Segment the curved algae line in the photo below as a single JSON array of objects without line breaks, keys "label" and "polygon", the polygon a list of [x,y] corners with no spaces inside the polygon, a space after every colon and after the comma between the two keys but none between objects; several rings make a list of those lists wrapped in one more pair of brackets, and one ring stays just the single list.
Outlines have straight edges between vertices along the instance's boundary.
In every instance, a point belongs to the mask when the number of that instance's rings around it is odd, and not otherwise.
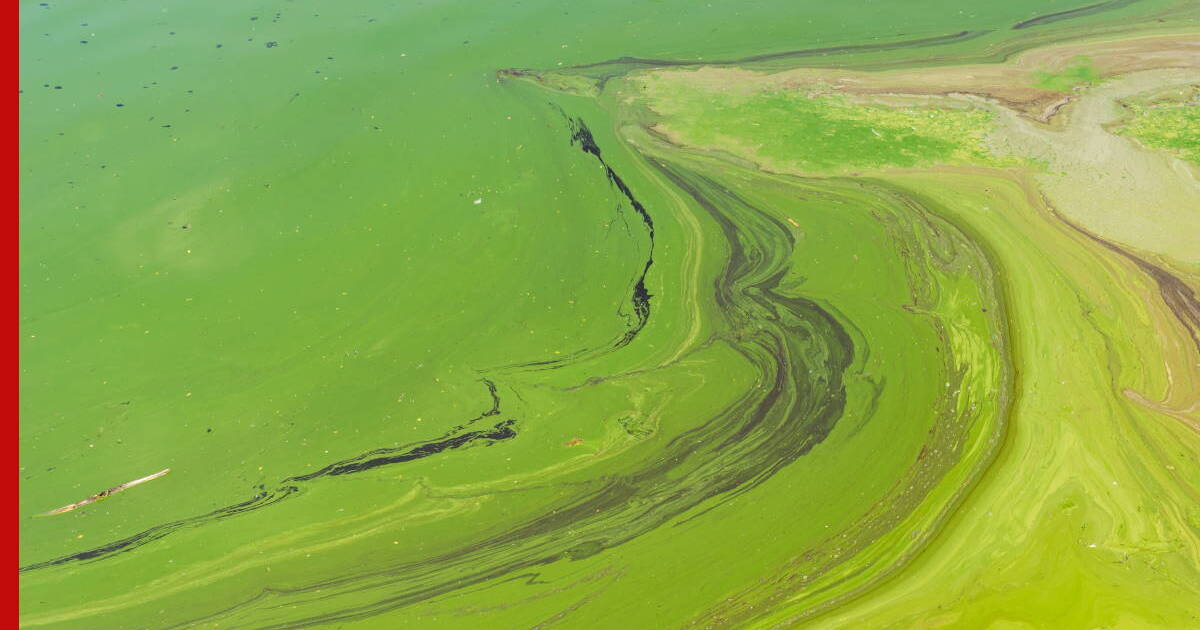
[{"label": "curved algae line", "polygon": [[[904,554],[893,561],[886,570],[878,571],[863,584],[848,592],[824,601],[768,626],[773,629],[811,622],[849,602],[867,595],[883,585],[900,577],[903,571],[923,552],[927,550],[957,514],[959,508],[979,486],[982,479],[995,464],[1001,451],[1012,442],[1008,428],[1021,394],[1021,374],[1016,368],[1019,351],[1018,345],[1010,342],[1001,345],[1006,384],[999,387],[1004,402],[993,429],[980,435],[976,440],[989,446],[985,455],[976,461],[969,476],[938,512],[933,521],[920,527],[921,536],[913,540]],[[1010,340],[1017,332],[1014,328],[1008,296],[1010,292],[998,257],[989,243],[971,226],[957,221],[947,213],[939,213],[934,210],[937,206],[920,195],[912,190],[882,179],[865,180],[871,185],[915,202],[922,208],[962,233],[966,240],[977,248],[992,267],[993,290],[996,294],[997,318],[1001,324],[1001,336]],[[689,627],[717,621],[731,622],[727,615],[712,609],[688,622]],[[767,610],[741,619],[739,625],[750,624],[778,610],[766,605]],[[867,574],[878,565],[872,562],[857,571]],[[771,178],[787,180],[790,176],[773,174]],[[836,178],[861,184],[862,179]],[[854,555],[841,560],[838,564],[853,561]],[[789,600],[785,599],[775,605],[786,606]],[[895,486],[909,482],[902,478]],[[866,546],[864,550],[877,543],[879,539]],[[824,585],[821,590],[829,589],[831,585]],[[758,603],[753,608],[765,608]],[[897,526],[896,531],[907,530]]]},{"label": "curved algae line", "polygon": [[[586,558],[634,539],[708,502],[747,492],[823,441],[841,417],[846,399],[842,376],[854,357],[853,345],[838,322],[810,300],[778,294],[773,289],[788,269],[786,254],[794,243],[790,231],[759,210],[730,197],[728,212],[751,213],[760,222],[753,232],[738,231],[731,219],[724,219],[731,252],[713,290],[727,323],[716,339],[742,355],[760,374],[759,384],[707,420],[677,435],[633,472],[600,480],[599,487],[507,531],[437,556],[369,572],[329,579],[293,589],[268,589],[216,613],[184,622],[180,626],[215,621],[239,614],[255,615],[255,609],[283,605],[298,608],[310,602],[323,602],[328,609],[287,623],[263,623],[264,628],[295,628],[367,618],[545,564]],[[372,602],[329,610],[328,603],[340,596],[365,592],[379,593]]]},{"label": "curved algae line", "polygon": [[918,48],[945,44],[973,39],[992,32],[988,30],[962,31],[951,34],[879,44],[868,44],[821,47],[755,55],[728,60],[691,61],[651,58],[624,57],[603,61],[565,67],[564,69],[586,69],[614,65],[637,65],[663,67],[672,66],[716,65],[740,65],[773,60],[865,52],[881,52],[907,48]]},{"label": "curved algae line", "polygon": [[[1062,41],[1102,41],[1124,36],[1163,35],[1180,35],[1193,33],[1168,20],[1200,21],[1200,6],[1187,0],[1179,0],[1175,5],[1110,24],[1067,25],[1053,29],[1016,29],[1015,35],[987,44],[978,51],[938,55],[920,55],[894,60],[857,60],[837,62],[838,67],[862,70],[878,70],[959,65],[975,63],[1002,63],[1021,53]],[[611,79],[619,78],[642,69],[674,67],[735,66],[784,59],[791,55],[798,59],[806,59],[812,67],[825,67],[822,57],[872,53],[906,49],[916,51],[982,38],[1001,31],[984,30],[980,31],[966,31],[923,39],[868,45],[806,49],[729,60],[697,61],[627,57],[566,67],[542,69],[508,68],[496,70],[497,77],[528,79],[548,89],[569,93],[570,89],[549,85],[545,78],[556,76],[581,76],[595,81],[594,87],[602,91]],[[588,73],[594,69],[612,67],[613,71],[593,76]],[[874,45],[891,49],[871,49]],[[1004,32],[1011,33],[1015,30],[1011,27]]]},{"label": "curved algae line", "polygon": [[[271,506],[301,492],[297,484],[318,479],[362,472],[382,466],[412,461],[478,443],[489,445],[516,437],[515,419],[504,420],[489,429],[466,431],[467,427],[483,419],[500,415],[500,401],[494,381],[482,378],[492,402],[491,408],[451,429],[435,440],[409,443],[401,447],[375,449],[351,458],[332,463],[312,472],[285,478],[279,487],[270,491],[260,484],[251,499],[195,516],[153,526],[136,534],[89,549],[19,567],[19,573],[25,573],[77,562],[94,562],[132,551],[185,528],[189,529]],[[637,278],[631,299],[635,321],[604,351],[613,351],[631,343],[649,320],[651,296],[645,288],[645,280],[654,262],[654,225],[651,217],[623,180],[604,159],[589,130],[582,120],[569,118],[560,110],[567,120],[571,135],[571,144],[594,156],[604,168],[610,182],[632,206],[642,219],[648,231],[650,242],[647,258]],[[594,351],[581,351],[563,358],[514,364],[488,371],[554,369],[567,363],[585,360],[593,356]],[[64,512],[121,491],[119,486],[79,503],[59,509]]]},{"label": "curved algae line", "polygon": [[[701,333],[703,317],[700,306],[699,285],[702,257],[698,254],[703,249],[705,241],[701,225],[698,220],[692,213],[687,211],[685,202],[673,188],[663,185],[662,190],[675,202],[679,211],[674,214],[685,225],[692,240],[690,244],[685,244],[684,261],[683,265],[687,270],[684,275],[684,302],[691,306],[691,326],[675,353],[657,364],[656,368],[663,368],[675,363],[691,349]],[[642,161],[637,161],[636,166],[644,176],[655,177],[655,172]]]},{"label": "curved algae line", "polygon": [[[1191,287],[1167,270],[1151,263],[1120,245],[1096,235],[1070,219],[1057,210],[1044,194],[1040,196],[1041,204],[1049,216],[1075,234],[1131,263],[1136,269],[1155,283],[1162,303],[1175,319],[1181,328],[1187,332],[1195,348],[1196,359],[1200,360],[1200,303]],[[1200,398],[1194,400],[1192,406],[1186,409],[1176,409],[1148,399],[1139,392],[1121,386],[1114,380],[1111,386],[1129,400],[1147,409],[1174,419],[1194,431],[1200,433],[1200,422],[1186,416],[1187,412],[1200,408]],[[1097,326],[1093,325],[1095,332],[1108,342],[1108,335]],[[1131,426],[1137,427],[1137,422],[1130,422]]]},{"label": "curved algae line", "polygon": [[1107,0],[1107,1],[1081,7],[1038,16],[1018,23],[1012,26],[1011,30],[1018,30],[1066,20],[1075,19],[1125,7],[1141,0]]},{"label": "curved algae line", "polygon": [[1065,225],[1103,247],[1130,261],[1146,275],[1155,281],[1163,302],[1191,337],[1200,355],[1200,303],[1191,287],[1164,269],[1154,265],[1113,242],[1104,239],[1083,228],[1057,211],[1045,198],[1043,203],[1052,215]]},{"label": "curved algae line", "polygon": [[133,551],[145,545],[159,540],[180,530],[195,528],[271,506],[301,492],[301,483],[327,476],[337,476],[361,472],[382,466],[416,460],[479,443],[490,445],[497,441],[515,438],[515,419],[502,420],[489,430],[464,431],[468,427],[483,419],[500,415],[500,400],[493,382],[483,379],[492,400],[491,408],[451,429],[435,440],[408,443],[401,447],[375,449],[351,458],[332,463],[316,471],[283,479],[277,488],[268,491],[262,483],[255,487],[258,492],[250,499],[216,509],[206,513],[153,526],[138,533],[83,551],[19,567],[19,574],[80,562],[95,562]]},{"label": "curved algae line", "polygon": [[[907,582],[902,580],[892,582],[904,585],[888,591],[884,597],[871,600],[864,606],[856,608],[851,604],[848,615],[839,618],[835,627],[916,627],[924,624],[953,623],[957,626],[972,627],[983,627],[991,624],[978,618],[979,613],[992,623],[1029,621],[1029,616],[1013,617],[1015,610],[1019,610],[1019,599],[1007,598],[1001,594],[1005,591],[999,585],[1024,578],[1033,578],[1017,587],[1021,593],[1035,598],[1040,596],[1041,580],[1046,579],[1045,570],[1035,556],[1014,569],[1010,566],[994,571],[989,567],[989,554],[981,553],[974,559],[974,565],[982,562],[982,566],[974,567],[962,576],[947,576],[946,589],[955,591],[953,595],[931,594],[939,605],[939,611],[945,606],[946,616],[933,613],[931,602],[927,611],[917,605],[901,604],[897,598],[909,598],[929,591],[931,583],[951,569],[965,553],[977,552],[977,547],[973,546],[975,537],[988,529],[988,518],[982,515],[982,510],[996,509],[999,513],[1010,505],[1006,502],[1012,499],[1011,492],[1002,491],[997,495],[997,483],[1003,488],[1014,487],[1014,478],[1019,486],[1023,470],[1009,458],[1001,458],[1000,462],[1004,466],[1001,481],[987,485],[988,479],[996,479],[996,473],[985,476],[980,486],[983,490],[986,503],[972,502],[970,512],[961,511],[948,528],[954,541],[948,546],[930,547],[927,556],[935,554],[932,565],[927,564],[918,569],[918,573]],[[1105,271],[1095,276],[1086,272],[1079,273],[1088,277],[1117,278],[1117,273],[1134,272],[1132,264],[1104,254],[1098,244],[1087,242],[1086,238],[1061,225],[1050,216],[1050,208],[1041,206],[1041,197],[1029,178],[1013,172],[996,171],[992,174],[992,178],[1010,180],[1025,198],[1025,203],[1016,207],[1018,213],[1031,220],[1015,228],[1005,241],[1020,243],[1025,234],[1045,230],[1060,234],[1079,252],[1085,252],[1089,255],[1083,263],[1085,269],[1100,261]],[[1100,531],[1101,536],[1117,538],[1111,551],[1125,550],[1127,559],[1129,553],[1142,552],[1151,555],[1149,561],[1143,557],[1142,566],[1154,568],[1157,564],[1158,577],[1170,580],[1175,574],[1159,563],[1159,554],[1166,551],[1140,548],[1139,542],[1146,542],[1147,537],[1152,540],[1160,540],[1155,536],[1130,536],[1118,528]],[[1104,390],[1104,399],[1116,403],[1118,407],[1107,407],[1101,413],[1111,413],[1110,421],[1146,441],[1151,427],[1146,426],[1147,415],[1135,413],[1136,406],[1129,404],[1121,404],[1120,395]],[[1151,472],[1150,477],[1162,485],[1173,481],[1194,502],[1196,496],[1193,485],[1173,466],[1157,467],[1149,463],[1139,462],[1136,455],[1131,461],[1127,461],[1125,466],[1139,466]],[[1079,564],[1081,573],[1078,577],[1098,583],[1103,582],[1109,593],[1114,593],[1113,587],[1119,589],[1124,585],[1106,578],[1118,578],[1123,569],[1112,569],[1112,564],[1101,558],[1092,560],[1089,568]],[[1039,518],[1055,518],[1059,513],[1053,504],[1058,502],[1053,495],[1038,493],[1036,505],[1022,510],[1022,515],[1035,510]],[[1053,272],[1056,276],[1063,274],[1056,281],[1066,285],[1074,299],[1082,305],[1087,304],[1087,300],[1079,291],[1077,286],[1063,270]],[[1104,334],[1101,330],[1101,338],[1105,345],[1097,348],[1110,356],[1109,361],[1121,358],[1113,353],[1112,340],[1119,337],[1119,330],[1114,335]],[[1020,431],[1010,431],[1004,450],[1011,455],[1010,445],[1017,439],[1022,439],[1022,448],[1029,448],[1030,433],[1027,429],[1023,437],[1018,438]],[[1129,619],[1142,620],[1147,623],[1149,618],[1139,616],[1130,609],[1123,608],[1114,613],[1129,623],[1138,623]],[[1136,296],[1121,293],[1130,304],[1136,304],[1147,298],[1152,300],[1153,290],[1147,287],[1146,295],[1139,291]],[[1090,316],[1090,311],[1085,305],[1079,315],[1089,332],[1097,324]],[[1054,614],[1058,612],[1052,602],[1040,601],[1035,608],[1042,614]],[[1053,529],[1055,533],[1050,536],[1065,535],[1074,542],[1079,530],[1073,529],[1068,532],[1064,527]],[[1015,265],[1021,265],[1019,249],[1008,248],[1005,259],[1013,259]],[[1045,257],[1054,265],[1064,259],[1076,260],[1076,253],[1065,253],[1061,259],[1049,254]],[[1175,519],[1183,524],[1190,520],[1190,526],[1195,529],[1194,510],[1191,514],[1175,515]],[[1108,489],[1107,477],[1095,482],[1094,491],[1101,495]],[[1025,416],[1026,421],[1016,420],[1015,426],[1037,424],[1037,416]],[[1073,576],[1065,578],[1066,583],[1062,588],[1077,588],[1079,580]],[[1032,388],[1025,392],[1023,387],[1020,391],[1020,399],[1039,397]],[[1100,619],[1089,617],[1087,628],[1108,623],[1098,623]],[[1164,437],[1169,435],[1178,436],[1183,432],[1172,432],[1160,435],[1158,442],[1161,448]],[[1029,331],[1031,326],[1037,326],[1037,319],[1025,323],[1021,330]],[[1059,550],[1052,547],[1039,547],[1040,553],[1054,553]],[[936,184],[939,180],[929,177],[922,180],[922,185]],[[1111,375],[1103,380],[1105,385],[1115,385],[1117,381]],[[1014,344],[1015,357],[1020,359],[1022,344]],[[988,580],[972,591],[972,580]],[[1136,369],[1139,365],[1120,359],[1122,365]],[[1018,370],[1027,370],[1026,361],[1018,361]],[[1021,528],[1023,532],[1033,534],[1033,525]],[[963,169],[952,170],[968,172],[979,172],[986,169]],[[964,221],[971,221],[969,211],[961,214]],[[1145,499],[1152,504],[1156,498],[1146,494]],[[1007,216],[1002,222],[1006,224],[1003,230],[1010,229]],[[1029,288],[1018,279],[1016,287]],[[1044,439],[1046,434],[1034,432],[1038,439]],[[1079,520],[1070,520],[1071,525],[1080,526]],[[1003,571],[1019,571],[1016,577]],[[1051,538],[1055,545],[1064,542],[1056,538]],[[1036,317],[1040,314],[1034,309],[1029,316]],[[1072,478],[1077,477],[1080,470],[1068,469],[1075,473]],[[975,491],[970,498],[980,497],[979,491]],[[1039,540],[1032,535],[1025,542]],[[1013,552],[1010,550],[1006,559],[1011,561]],[[1058,617],[1046,617],[1051,624]],[[1076,427],[1087,431],[1085,423]],[[1041,483],[1045,477],[1033,476]],[[1162,423],[1157,426],[1168,427],[1171,423]],[[1141,602],[1145,604],[1151,601],[1143,597]],[[949,616],[952,612],[956,615],[961,613],[963,617]],[[1195,505],[1185,500],[1183,504],[1188,506]],[[1127,612],[1136,615],[1132,617],[1124,616]],[[1078,625],[1083,628],[1083,620],[1078,620]],[[1036,532],[1041,533],[1040,520]],[[1016,236],[1016,241],[1010,241],[1010,236]],[[1021,334],[1016,338],[1025,338],[1027,334]],[[1001,602],[998,610],[995,603],[986,602]],[[1071,482],[1066,482],[1067,489],[1071,488]],[[1087,579],[1081,574],[1088,570]],[[1193,596],[1195,582],[1191,581]],[[1085,549],[1082,554],[1092,556]],[[1019,306],[1021,302],[1013,302],[1014,306]],[[1102,573],[1102,571],[1116,571],[1113,573]],[[1097,459],[1103,460],[1103,456],[1097,455]],[[996,502],[1005,499],[1005,504]],[[1120,440],[1120,434],[1113,434]],[[1195,620],[1195,616],[1191,614],[1190,619]],[[1012,455],[1019,458],[1025,455]],[[1100,539],[1095,540],[1104,546]],[[1108,620],[1116,618],[1109,615]],[[1058,254],[1057,246],[1053,251]],[[1079,592],[1071,589],[1072,594]],[[1125,440],[1133,436],[1126,435]],[[1178,580],[1172,580],[1178,586]],[[1160,450],[1157,455],[1164,455]],[[1067,569],[1077,568],[1073,565]],[[900,611],[892,613],[895,608]],[[1039,411],[1046,412],[1044,407]],[[1067,553],[1073,550],[1062,550]],[[1043,400],[1048,395],[1042,395]]]},{"label": "curved algae line", "polygon": [[531,371],[556,369],[568,364],[587,360],[599,353],[611,352],[631,344],[649,322],[652,296],[646,287],[646,280],[654,263],[656,233],[653,219],[646,207],[637,199],[628,185],[604,158],[588,127],[582,119],[569,117],[562,109],[554,106],[566,120],[570,134],[570,145],[579,147],[581,151],[594,157],[602,167],[609,183],[633,209],[641,220],[647,232],[649,243],[645,261],[634,281],[630,303],[633,309],[632,317],[618,310],[618,314],[627,318],[626,330],[606,347],[579,350],[562,357],[513,363],[480,371],[489,372],[518,370]]},{"label": "curved algae line", "polygon": [[[860,188],[870,188],[865,182],[876,187],[876,194],[888,192],[905,200],[904,204],[919,212],[923,210],[943,221],[951,228],[962,234],[965,241],[979,250],[993,271],[989,276],[996,303],[1002,307],[996,313],[996,317],[1001,320],[1000,337],[1010,339],[1015,332],[1013,328],[1005,276],[1000,270],[999,259],[992,247],[974,228],[955,220],[947,212],[936,212],[931,209],[938,206],[910,190],[879,179],[867,180],[843,177],[796,178],[788,175],[757,172],[756,176],[767,177],[777,181],[792,183],[798,180],[811,179],[815,182],[842,182]],[[952,500],[945,504],[937,519],[909,555],[901,559],[891,573],[897,573],[921,551],[945,525],[994,463],[1006,439],[1006,428],[1019,398],[1018,375],[1014,356],[1017,350],[1012,343],[1001,344],[1009,352],[1004,371],[1010,378],[1009,385],[1000,389],[1007,394],[1004,409],[998,416],[994,433],[982,433],[978,439],[992,443],[991,451],[981,458],[970,478],[962,486]],[[651,138],[669,147],[668,151],[691,152],[687,149],[673,144],[652,129],[641,127],[641,131]],[[706,618],[693,619],[692,624],[710,623],[718,619],[727,622],[730,618],[724,614],[712,614]],[[863,595],[884,582],[874,581],[846,597],[852,598]],[[839,598],[812,610],[813,615],[831,609],[846,600]],[[762,608],[760,601],[754,607]],[[715,157],[713,161],[725,161]],[[989,436],[997,438],[989,441]]]}]

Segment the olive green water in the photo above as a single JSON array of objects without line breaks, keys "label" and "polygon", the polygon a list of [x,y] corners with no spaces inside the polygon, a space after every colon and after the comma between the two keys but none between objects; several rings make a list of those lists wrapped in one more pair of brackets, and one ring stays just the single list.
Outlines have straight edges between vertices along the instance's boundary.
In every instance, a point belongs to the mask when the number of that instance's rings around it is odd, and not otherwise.
[{"label": "olive green water", "polygon": [[[1196,362],[1185,325],[1165,317],[1154,276],[1053,221],[1016,180],[997,175],[858,176],[858,169],[933,163],[1025,164],[1017,158],[982,157],[986,111],[943,112],[890,154],[869,141],[914,125],[891,113],[830,100],[794,107],[774,95],[704,110],[713,100],[667,82],[641,102],[641,74],[695,60],[771,71],[807,65],[880,68],[1002,61],[1014,52],[1104,29],[1123,34],[1195,27],[1184,3],[1170,1],[803,2],[452,3],[21,3],[21,514],[22,626],[56,628],[415,628],[918,627],[1186,627],[1197,622],[1197,436],[1186,424],[1103,396],[1187,388]],[[165,477],[58,516],[37,515],[167,467]],[[1108,441],[1080,448],[1086,430],[1053,432],[1080,411]],[[646,124],[649,110],[676,124],[684,141],[671,144]],[[833,115],[847,139],[807,154]],[[1153,260],[1191,286],[1195,261]],[[708,150],[732,137],[768,153]],[[1189,418],[1187,393],[1154,398]],[[1094,477],[1046,462],[1095,462]],[[1075,556],[1098,540],[1113,557]],[[752,125],[792,129],[762,140]],[[794,175],[816,164],[821,177]]]}]

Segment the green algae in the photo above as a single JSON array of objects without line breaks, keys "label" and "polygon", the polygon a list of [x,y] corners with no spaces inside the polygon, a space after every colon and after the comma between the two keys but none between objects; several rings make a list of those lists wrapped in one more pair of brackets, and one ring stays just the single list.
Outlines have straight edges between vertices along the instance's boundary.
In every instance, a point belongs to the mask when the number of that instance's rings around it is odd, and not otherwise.
[{"label": "green algae", "polygon": [[743,97],[726,91],[680,88],[676,80],[671,82],[650,82],[647,92],[648,106],[669,121],[663,129],[687,144],[699,146],[733,145],[762,162],[778,168],[819,173],[892,166],[910,167],[940,163],[988,162],[988,155],[982,141],[990,129],[990,113],[976,109],[921,106],[897,107],[855,103],[845,96],[820,92],[790,91],[767,91]]},{"label": "green algae", "polygon": [[[790,594],[768,599],[771,588],[745,591],[735,603],[719,606],[699,620],[709,624],[732,618],[769,627],[814,618],[813,627],[880,627],[921,625],[973,627],[1018,623],[1036,627],[1080,627],[1135,622],[1148,627],[1187,627],[1198,620],[1186,602],[1196,598],[1200,577],[1189,565],[1197,535],[1193,510],[1151,507],[1162,496],[1166,505],[1184,506],[1196,486],[1196,476],[1175,477],[1173,472],[1192,467],[1197,455],[1193,422],[1163,406],[1142,407],[1137,391],[1167,391],[1166,398],[1188,409],[1188,389],[1194,382],[1195,322],[1186,311],[1194,306],[1175,307],[1165,292],[1145,304],[1140,295],[1169,276],[1131,255],[1090,235],[1037,201],[1032,182],[1004,170],[974,168],[881,176],[904,206],[933,208],[985,250],[1012,311],[1013,363],[1023,383],[1013,415],[1017,436],[994,433],[982,442],[1012,444],[981,482],[984,489],[970,497],[950,524],[950,544],[921,558],[893,585],[826,615],[820,598],[839,591],[821,582],[818,562],[790,564],[786,574],[805,576]],[[1029,480],[1037,478],[1024,454],[1036,448],[1035,461],[1076,457],[1072,473],[1056,467],[1044,484],[1062,489],[1061,494],[1023,493]],[[758,159],[734,138],[694,148]],[[1091,505],[1092,512],[1068,507],[1066,516],[1049,507],[1062,496],[1071,496],[1070,506]],[[888,566],[868,547],[858,552],[858,561],[873,566]],[[674,119],[658,107],[662,127],[669,129]],[[996,548],[1006,548],[1006,562],[996,566]],[[691,89],[706,95],[710,90],[704,81]],[[966,563],[974,553],[983,557],[979,566]],[[1195,282],[1185,270],[1176,282]],[[933,583],[943,595],[925,596]],[[1096,433],[1096,418],[1103,418],[1104,433]],[[1182,438],[1186,444],[1173,450],[1172,441]],[[1128,322],[1155,322],[1130,329]],[[1154,342],[1156,334],[1175,341]],[[794,158],[790,170],[803,172]],[[1146,361],[1161,366],[1146,371]]]},{"label": "green algae", "polygon": [[1035,73],[1036,80],[1034,84],[1037,88],[1061,92],[1069,92],[1077,88],[1087,86],[1098,82],[1101,77],[1098,71],[1087,58],[1077,58],[1074,64],[1056,72],[1052,71],[1039,71]]},{"label": "green algae", "polygon": [[[1184,425],[1131,402],[1129,389],[1159,391],[1194,350],[1155,343],[1154,334],[1187,334],[1159,301],[1146,302],[1139,296],[1154,283],[1130,266],[1105,261],[1108,251],[1061,223],[1042,205],[1031,203],[1022,179],[980,174],[903,177],[905,185],[939,198],[952,215],[990,235],[1012,297],[1016,351],[1026,385],[1014,416],[1015,430],[996,464],[949,526],[944,545],[918,559],[910,570],[911,582],[894,582],[857,606],[824,619],[832,627],[869,627],[923,623],[961,628],[1017,623],[1030,627],[1080,627],[1102,625],[1141,627],[1186,627],[1197,622],[1193,601],[1198,581],[1190,559],[1194,556],[1195,524],[1186,496],[1195,488],[1196,440]],[[1146,321],[1165,316],[1162,326],[1128,327],[1128,321]],[[941,585],[937,595],[923,589],[932,580]],[[982,552],[977,565],[963,559]],[[991,212],[972,210],[986,204]]]},{"label": "green algae", "polygon": [[[756,627],[811,620],[813,627],[913,625],[1189,625],[1195,573],[1187,555],[1199,517],[1185,507],[1195,478],[1195,440],[1183,423],[1113,392],[1130,390],[1176,410],[1191,374],[1187,339],[1135,265],[1065,232],[1011,180],[991,175],[848,176],[855,170],[989,162],[977,143],[991,121],[981,110],[868,103],[827,95],[773,94],[778,102],[745,111],[776,123],[770,131],[724,116],[728,140],[773,144],[774,174],[705,150],[666,144],[640,126],[687,115],[687,109],[650,116],[615,73],[608,85],[560,73],[536,89],[500,67],[552,68],[625,57],[734,58],[775,51],[864,46],[847,53],[797,54],[767,63],[894,63],[993,55],[1080,28],[1153,21],[1175,4],[1150,0],[1065,20],[1082,2],[977,3],[967,18],[928,5],[851,3],[825,14],[778,3],[740,7],[736,26],[724,8],[676,4],[545,6],[332,7],[275,14],[232,5],[171,6],[169,11],[22,7],[24,39],[23,76],[63,83],[63,91],[23,84],[22,332],[22,515],[39,512],[170,464],[169,478],[58,520],[23,521],[21,566],[101,550],[99,556],[22,573],[23,627],[106,628],[195,626],[392,628],[563,627]],[[332,464],[389,453],[422,456],[353,474],[296,480]],[[630,344],[605,352],[637,325],[637,280],[651,254],[649,319]],[[909,29],[925,40],[966,28],[981,34],[913,46],[869,47]],[[104,546],[178,523],[165,536],[107,555]],[[516,436],[445,444],[512,419]],[[570,119],[588,122],[598,155],[582,151]],[[218,511],[261,496],[284,499],[250,511]],[[614,173],[654,218],[651,236]],[[64,33],[87,27],[87,50],[63,46]],[[866,29],[827,40],[850,15]],[[683,89],[658,103],[665,108],[690,97]],[[798,165],[823,177],[789,175]],[[689,111],[714,112],[693,97]]]},{"label": "green algae", "polygon": [[1131,102],[1127,104],[1128,120],[1117,129],[1118,133],[1129,135],[1150,148],[1167,150],[1190,162],[1200,164],[1200,87],[1189,90],[1182,90],[1145,102]]}]

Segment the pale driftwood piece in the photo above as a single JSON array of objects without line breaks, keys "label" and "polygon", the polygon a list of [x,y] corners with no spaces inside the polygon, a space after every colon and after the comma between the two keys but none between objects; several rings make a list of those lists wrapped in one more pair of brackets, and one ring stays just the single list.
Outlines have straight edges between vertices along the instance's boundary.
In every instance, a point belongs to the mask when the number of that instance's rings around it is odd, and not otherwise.
[{"label": "pale driftwood piece", "polygon": [[79,501],[50,511],[42,514],[41,516],[48,516],[60,514],[74,510],[80,507],[88,505],[135,486],[158,478],[163,476],[170,472],[169,468],[147,476],[142,477],[116,486],[103,491]]}]

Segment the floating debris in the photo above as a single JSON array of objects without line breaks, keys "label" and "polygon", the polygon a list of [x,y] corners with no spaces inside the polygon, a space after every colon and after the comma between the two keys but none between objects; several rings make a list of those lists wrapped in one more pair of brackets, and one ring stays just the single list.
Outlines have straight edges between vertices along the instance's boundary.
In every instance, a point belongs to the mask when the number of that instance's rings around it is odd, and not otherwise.
[{"label": "floating debris", "polygon": [[74,503],[52,510],[41,515],[46,516],[61,514],[99,501],[119,492],[163,476],[170,472],[169,468],[147,476],[130,481],[111,488]]}]

